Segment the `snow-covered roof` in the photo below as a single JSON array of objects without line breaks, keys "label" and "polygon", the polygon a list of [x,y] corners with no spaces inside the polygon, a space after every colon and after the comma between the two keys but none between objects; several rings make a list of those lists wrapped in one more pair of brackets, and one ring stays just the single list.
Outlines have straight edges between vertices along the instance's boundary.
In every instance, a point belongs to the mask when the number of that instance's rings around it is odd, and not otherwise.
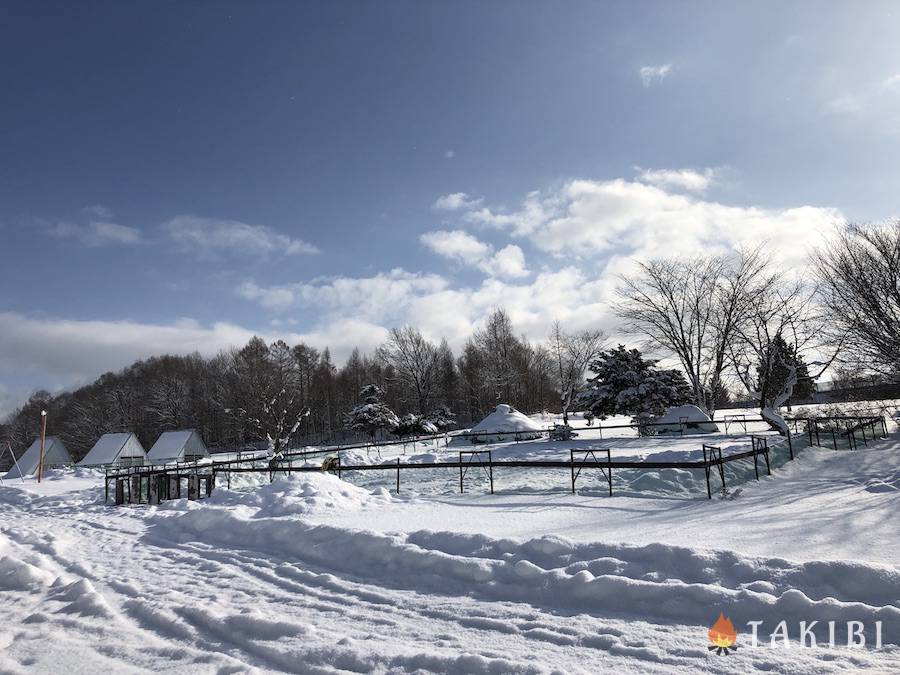
[{"label": "snow-covered roof", "polygon": [[[31,445],[6,474],[3,479],[18,478],[22,476],[34,475],[37,471],[40,460],[40,438],[36,438]],[[61,439],[55,436],[45,437],[44,450],[44,468],[71,464],[72,460]]]},{"label": "snow-covered roof", "polygon": [[162,433],[147,454],[147,460],[151,463],[170,461],[181,461],[187,456],[209,456],[208,450],[196,429],[169,431]]},{"label": "snow-covered roof", "polygon": [[81,466],[94,466],[111,464],[122,458],[144,457],[146,452],[135,435],[129,432],[121,433],[108,433],[101,436],[85,457],[77,464]]},{"label": "snow-covered roof", "polygon": [[470,430],[472,434],[488,433],[542,432],[542,428],[539,424],[511,406],[506,404],[502,404]]}]

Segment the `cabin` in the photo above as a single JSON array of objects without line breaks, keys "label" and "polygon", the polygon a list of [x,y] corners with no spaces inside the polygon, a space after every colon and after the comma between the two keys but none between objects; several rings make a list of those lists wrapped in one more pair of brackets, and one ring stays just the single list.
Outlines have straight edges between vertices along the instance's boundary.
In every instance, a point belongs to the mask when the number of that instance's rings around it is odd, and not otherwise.
[{"label": "cabin", "polygon": [[76,466],[83,467],[98,467],[117,466],[122,467],[143,465],[147,454],[142,445],[134,433],[126,432],[122,433],[108,433],[101,436],[83,459]]},{"label": "cabin", "polygon": [[[36,438],[32,444],[5,475],[3,479],[10,479],[36,475],[39,467],[40,459],[40,449],[41,445],[40,438]],[[51,468],[56,468],[72,464],[72,459],[60,438],[56,436],[45,437],[43,466],[45,470]]]},{"label": "cabin", "polygon": [[199,432],[194,429],[187,430],[169,431],[162,433],[147,454],[146,460],[147,464],[164,464],[180,462],[188,462],[209,457],[209,452]]}]

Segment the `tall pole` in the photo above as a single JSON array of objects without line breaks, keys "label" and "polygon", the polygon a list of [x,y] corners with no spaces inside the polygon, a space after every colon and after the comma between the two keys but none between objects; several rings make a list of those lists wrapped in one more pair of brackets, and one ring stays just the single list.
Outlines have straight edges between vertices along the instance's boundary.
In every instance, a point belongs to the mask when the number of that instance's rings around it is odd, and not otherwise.
[{"label": "tall pole", "polygon": [[41,411],[41,425],[40,446],[40,450],[38,472],[38,483],[40,483],[42,478],[44,460],[45,440],[46,432],[47,412],[44,410]]}]

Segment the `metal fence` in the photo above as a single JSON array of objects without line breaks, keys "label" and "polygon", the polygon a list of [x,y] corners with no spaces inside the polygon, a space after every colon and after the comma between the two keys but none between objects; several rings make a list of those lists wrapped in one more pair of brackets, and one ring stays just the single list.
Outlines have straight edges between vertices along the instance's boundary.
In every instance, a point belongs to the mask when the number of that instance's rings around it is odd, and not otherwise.
[{"label": "metal fence", "polygon": [[[165,499],[180,498],[182,482],[186,480],[188,498],[198,499],[211,494],[217,482],[224,478],[230,488],[232,474],[267,474],[272,481],[279,474],[330,471],[341,477],[347,472],[395,472],[397,493],[401,488],[401,471],[444,470],[458,472],[460,492],[464,492],[466,475],[473,469],[485,471],[493,495],[495,470],[518,469],[563,469],[568,471],[573,493],[578,478],[586,469],[599,470],[608,485],[609,494],[613,495],[613,470],[632,470],[686,469],[704,472],[708,498],[713,497],[712,477],[717,475],[723,491],[727,488],[725,466],[733,462],[752,459],[755,477],[758,481],[763,461],[767,475],[771,473],[769,437],[750,433],[750,449],[725,455],[719,445],[702,444],[703,461],[641,461],[614,459],[609,448],[569,449],[569,460],[494,459],[490,449],[459,450],[457,461],[407,463],[400,460],[371,464],[343,464],[341,455],[343,451],[368,447],[363,445],[308,449],[286,453],[280,457],[259,457],[188,463],[163,466],[112,468],[106,471],[105,492],[108,502],[110,486],[114,486],[116,503],[156,503]],[[879,433],[888,434],[884,417],[846,417],[793,418],[788,421],[792,430],[785,438],[790,461],[794,459],[797,441],[805,441],[810,445],[822,445],[822,439],[831,440],[833,449],[858,449],[860,439],[865,445]],[[327,461],[321,465],[309,465],[308,459],[325,455]],[[765,421],[756,418],[732,421],[742,424]],[[606,428],[633,428],[641,425],[614,425]],[[432,436],[428,439],[440,439],[444,436]]]}]

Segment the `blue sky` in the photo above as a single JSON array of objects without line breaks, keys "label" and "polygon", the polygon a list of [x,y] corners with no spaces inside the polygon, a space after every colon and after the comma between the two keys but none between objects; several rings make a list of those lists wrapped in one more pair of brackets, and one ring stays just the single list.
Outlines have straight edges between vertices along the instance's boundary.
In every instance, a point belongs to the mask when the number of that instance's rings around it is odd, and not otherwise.
[{"label": "blue sky", "polygon": [[254,334],[331,346],[339,358],[355,345],[371,349],[391,326],[411,322],[457,346],[492,307],[506,305],[523,332],[539,340],[552,320],[616,329],[607,307],[615,276],[637,257],[733,248],[743,242],[774,239],[785,264],[800,265],[810,245],[840,219],[879,220],[896,215],[900,170],[900,12],[895,3],[549,2],[191,2],[5,2],[0,9],[0,250],[0,413],[18,403],[31,389],[71,387],[154,352],[194,350],[211,353]]}]

